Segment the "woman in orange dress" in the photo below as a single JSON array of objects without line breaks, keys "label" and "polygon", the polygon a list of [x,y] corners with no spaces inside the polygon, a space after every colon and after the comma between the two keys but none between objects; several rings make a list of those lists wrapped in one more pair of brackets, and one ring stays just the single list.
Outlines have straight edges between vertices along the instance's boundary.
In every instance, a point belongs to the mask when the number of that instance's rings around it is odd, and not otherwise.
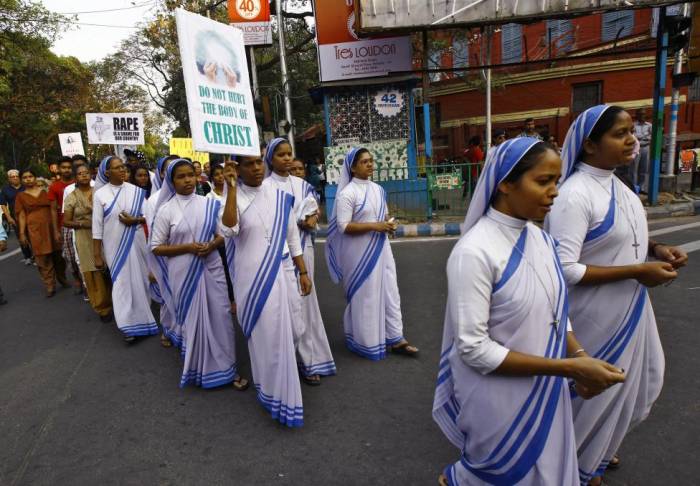
[{"label": "woman in orange dress", "polygon": [[19,237],[21,245],[26,245],[30,242],[35,255],[35,260],[42,280],[46,289],[46,297],[52,297],[55,293],[55,282],[58,281],[63,287],[69,287],[65,275],[65,263],[61,255],[60,234],[51,217],[51,205],[47,193],[38,186],[35,173],[31,169],[26,169],[21,172],[21,179],[26,191],[18,194],[15,203],[15,210],[19,220]]}]

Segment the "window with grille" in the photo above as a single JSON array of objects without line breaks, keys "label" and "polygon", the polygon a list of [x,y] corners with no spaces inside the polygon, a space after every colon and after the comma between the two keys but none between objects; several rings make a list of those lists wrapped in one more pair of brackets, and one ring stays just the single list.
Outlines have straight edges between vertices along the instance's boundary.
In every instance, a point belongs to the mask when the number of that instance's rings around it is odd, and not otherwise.
[{"label": "window with grille", "polygon": [[[428,69],[437,69],[442,68],[442,49],[434,48],[429,49]],[[442,80],[442,73],[438,72],[433,72],[429,74],[430,81],[435,82]]]},{"label": "window with grille", "polygon": [[602,103],[602,83],[600,82],[573,85],[572,90],[572,111],[574,116],[576,116],[587,109]]},{"label": "window with grille", "polygon": [[553,57],[559,55],[557,54],[565,53],[573,49],[575,44],[574,27],[573,23],[568,19],[555,19],[551,20],[547,20],[546,25],[547,30],[546,35],[548,46],[551,48]]},{"label": "window with grille", "polygon": [[522,62],[522,25],[513,23],[502,25],[501,37],[502,57],[502,64]]},{"label": "window with grille", "polygon": [[631,35],[634,29],[634,16],[635,14],[633,10],[621,10],[617,11],[612,11],[601,14],[602,26],[601,40],[604,42],[614,41],[613,40]]},{"label": "window with grille", "polygon": [[[467,40],[464,38],[454,38],[452,45],[453,68],[464,68],[469,66],[469,48]],[[465,76],[468,71],[457,71],[453,74],[457,76]]]},{"label": "window with grille", "polygon": [[689,88],[689,90],[688,97],[690,101],[700,101],[700,77],[696,77],[695,79]]}]

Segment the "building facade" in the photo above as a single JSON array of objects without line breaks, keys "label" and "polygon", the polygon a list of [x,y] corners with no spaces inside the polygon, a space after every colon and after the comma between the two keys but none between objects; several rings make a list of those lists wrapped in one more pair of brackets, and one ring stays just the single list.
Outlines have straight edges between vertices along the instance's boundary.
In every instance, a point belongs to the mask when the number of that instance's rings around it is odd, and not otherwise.
[{"label": "building facade", "polygon": [[[526,24],[505,24],[492,35],[491,64],[500,66],[492,70],[492,125],[494,129],[505,129],[508,139],[522,132],[525,118],[534,118],[537,130],[543,135],[551,135],[561,144],[571,123],[580,112],[599,103],[617,104],[631,111],[644,107],[650,121],[653,94],[657,13],[654,8],[610,12],[569,19],[558,19]],[[484,136],[485,122],[485,89],[481,71],[431,73],[430,100],[436,114],[432,137],[434,160],[460,158],[470,137],[477,135]],[[484,63],[484,36],[478,33],[455,31],[437,38],[429,52],[429,68],[463,68]],[[678,132],[700,132],[700,113],[697,108],[700,85],[696,84],[681,90]],[[666,97],[670,104],[672,56],[669,61]],[[673,15],[678,7],[669,7],[668,15]]]}]

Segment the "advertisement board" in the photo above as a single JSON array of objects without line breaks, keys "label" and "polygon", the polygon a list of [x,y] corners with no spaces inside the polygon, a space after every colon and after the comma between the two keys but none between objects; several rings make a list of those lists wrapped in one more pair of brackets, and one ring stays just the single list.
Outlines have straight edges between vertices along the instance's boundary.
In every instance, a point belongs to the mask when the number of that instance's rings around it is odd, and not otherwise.
[{"label": "advertisement board", "polygon": [[233,26],[239,29],[243,32],[244,41],[245,45],[268,45],[272,44],[272,32],[270,18],[270,7],[269,0],[228,0],[228,6],[229,22]]},{"label": "advertisement board", "polygon": [[320,75],[321,82],[371,77],[385,76],[393,72],[410,71],[412,67],[411,60],[411,42],[409,36],[376,37],[360,39],[355,30],[355,0],[323,0],[316,3],[315,11]]}]

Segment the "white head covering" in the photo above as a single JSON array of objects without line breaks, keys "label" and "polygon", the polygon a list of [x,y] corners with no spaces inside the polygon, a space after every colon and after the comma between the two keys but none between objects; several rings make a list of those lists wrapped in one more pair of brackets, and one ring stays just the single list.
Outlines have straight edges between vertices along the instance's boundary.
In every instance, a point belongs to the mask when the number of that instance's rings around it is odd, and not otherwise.
[{"label": "white head covering", "polygon": [[171,161],[168,166],[164,180],[158,195],[158,199],[156,208],[159,208],[173,197],[176,193],[173,182],[174,169],[178,166],[185,164],[190,166],[194,171],[194,166],[188,159],[179,158]]},{"label": "white head covering", "polygon": [[108,167],[111,160],[118,157],[113,155],[109,155],[104,157],[100,163],[97,173],[94,187],[95,191],[105,185],[109,183],[109,178],[107,174]]},{"label": "white head covering", "polygon": [[483,170],[481,174],[471,200],[462,231],[463,234],[473,227],[476,223],[488,210],[498,186],[510,173],[528,151],[535,145],[541,142],[538,138],[524,137],[519,137],[506,141],[490,150]]},{"label": "white head covering", "polygon": [[265,163],[265,178],[269,177],[273,170],[272,164],[272,160],[274,156],[274,153],[278,146],[283,143],[290,143],[286,138],[279,137],[272,140],[269,144],[266,151],[263,159]]},{"label": "white head covering", "polygon": [[[340,250],[340,233],[337,227],[337,204],[334,204],[331,216],[329,220],[329,229],[326,244],[326,259],[331,279],[335,283],[339,283],[342,279],[342,273],[333,256],[337,254]],[[344,188],[352,179],[352,175],[351,168],[358,154],[364,148],[358,147],[350,150],[345,157],[336,192],[336,201],[338,196]]]},{"label": "white head covering", "polygon": [[598,121],[603,114],[611,106],[602,104],[595,106],[586,110],[579,115],[569,129],[562,147],[561,155],[562,161],[562,176],[559,182],[559,185],[563,184],[565,180],[573,174],[576,164],[581,161],[581,151],[584,142],[590,135]]},{"label": "white head covering", "polygon": [[163,181],[161,177],[162,168],[166,160],[170,156],[166,155],[167,156],[160,157],[157,161],[154,180],[153,189],[153,193],[161,188]]}]

